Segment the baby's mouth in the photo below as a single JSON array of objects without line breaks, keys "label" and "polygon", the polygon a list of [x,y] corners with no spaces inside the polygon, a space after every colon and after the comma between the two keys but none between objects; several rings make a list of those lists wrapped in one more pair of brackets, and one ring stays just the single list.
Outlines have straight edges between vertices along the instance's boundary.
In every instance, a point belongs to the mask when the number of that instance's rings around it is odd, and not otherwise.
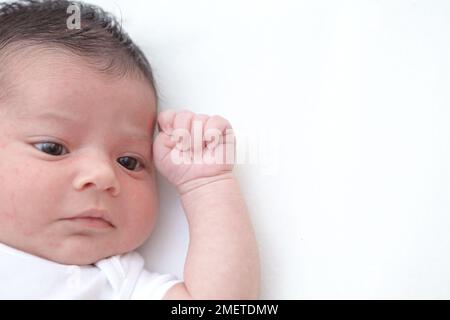
[{"label": "baby's mouth", "polygon": [[110,223],[102,218],[90,217],[74,217],[76,218],[63,219],[71,222],[80,224],[86,227],[93,228],[97,228],[102,229],[115,227]]},{"label": "baby's mouth", "polygon": [[83,225],[84,226],[90,228],[104,229],[109,228],[114,228],[114,225],[109,221],[108,217],[109,213],[107,210],[103,209],[92,208],[84,211],[77,215],[67,218],[63,219],[63,220]]}]

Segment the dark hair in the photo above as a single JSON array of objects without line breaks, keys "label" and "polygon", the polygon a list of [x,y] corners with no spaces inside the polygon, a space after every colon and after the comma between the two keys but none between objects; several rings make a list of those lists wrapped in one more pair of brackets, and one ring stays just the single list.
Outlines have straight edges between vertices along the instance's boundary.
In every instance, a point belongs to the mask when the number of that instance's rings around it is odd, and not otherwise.
[{"label": "dark hair", "polygon": [[[124,76],[129,74],[144,77],[154,89],[157,97],[152,70],[150,65],[144,54],[123,30],[121,25],[114,16],[97,6],[78,1],[54,0],[20,0],[20,1],[0,3],[0,61],[3,56],[9,55],[24,47],[40,46],[67,50],[90,61],[96,61],[91,65],[98,71],[112,75]],[[67,8],[74,5],[79,9],[80,17],[80,23],[79,28],[69,28],[68,21],[71,16]],[[3,70],[2,64],[0,64],[0,77]]]}]

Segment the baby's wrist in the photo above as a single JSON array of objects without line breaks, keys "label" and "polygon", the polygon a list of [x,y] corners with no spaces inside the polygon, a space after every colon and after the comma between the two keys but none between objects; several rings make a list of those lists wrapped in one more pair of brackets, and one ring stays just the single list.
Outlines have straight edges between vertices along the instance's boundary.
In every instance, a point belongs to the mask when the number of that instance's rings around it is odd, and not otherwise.
[{"label": "baby's wrist", "polygon": [[181,184],[176,187],[180,195],[183,196],[206,187],[212,183],[215,183],[220,181],[233,180],[234,178],[232,171],[227,172],[223,173],[213,176],[207,177],[203,177],[190,180]]}]

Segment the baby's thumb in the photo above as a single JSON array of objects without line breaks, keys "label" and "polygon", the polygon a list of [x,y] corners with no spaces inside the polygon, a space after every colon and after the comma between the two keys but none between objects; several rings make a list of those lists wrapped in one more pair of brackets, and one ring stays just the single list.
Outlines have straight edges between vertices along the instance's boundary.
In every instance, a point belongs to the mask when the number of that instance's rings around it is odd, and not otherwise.
[{"label": "baby's thumb", "polygon": [[170,135],[172,133],[173,129],[173,123],[176,112],[175,110],[170,109],[160,112],[158,116],[157,123],[159,132],[165,132],[165,133]]},{"label": "baby's thumb", "polygon": [[176,143],[172,137],[164,132],[165,131],[160,131],[157,135],[153,143],[153,148],[154,154],[158,154],[162,156],[166,154],[168,152],[175,147]]}]

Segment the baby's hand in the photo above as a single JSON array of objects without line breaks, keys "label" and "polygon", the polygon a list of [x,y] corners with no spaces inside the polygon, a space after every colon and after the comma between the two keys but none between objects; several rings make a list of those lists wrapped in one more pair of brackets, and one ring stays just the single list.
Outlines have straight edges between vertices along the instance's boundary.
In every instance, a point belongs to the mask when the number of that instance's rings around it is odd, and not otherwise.
[{"label": "baby's hand", "polygon": [[235,137],[230,123],[222,117],[216,115],[212,116],[198,114],[185,110],[181,111],[168,110],[158,113],[158,127],[159,131],[155,139],[153,147],[153,155],[155,166],[160,173],[171,183],[179,189],[183,185],[191,183],[195,184],[196,180],[230,174],[233,169],[235,158]]}]

